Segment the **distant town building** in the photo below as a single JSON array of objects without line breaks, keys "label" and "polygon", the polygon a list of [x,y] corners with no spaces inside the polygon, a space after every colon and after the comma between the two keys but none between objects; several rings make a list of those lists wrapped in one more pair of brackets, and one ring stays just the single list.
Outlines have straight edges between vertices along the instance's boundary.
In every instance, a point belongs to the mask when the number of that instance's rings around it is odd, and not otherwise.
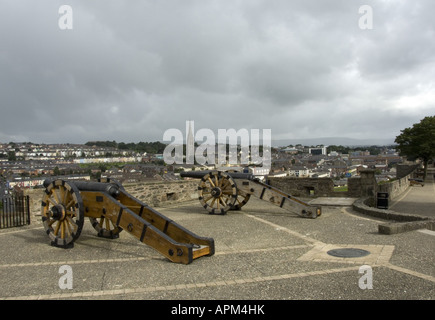
[{"label": "distant town building", "polygon": [[296,177],[309,177],[309,171],[307,167],[303,166],[292,166],[289,170],[289,176]]},{"label": "distant town building", "polygon": [[323,147],[309,148],[309,149],[308,153],[314,155],[326,155],[327,153],[327,147],[325,146]]}]

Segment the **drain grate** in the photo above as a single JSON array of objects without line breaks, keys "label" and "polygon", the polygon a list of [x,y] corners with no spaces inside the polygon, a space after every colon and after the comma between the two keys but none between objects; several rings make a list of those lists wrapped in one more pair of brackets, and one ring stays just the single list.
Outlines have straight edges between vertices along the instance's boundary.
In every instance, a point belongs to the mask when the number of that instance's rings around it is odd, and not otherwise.
[{"label": "drain grate", "polygon": [[366,256],[370,254],[370,252],[362,249],[352,248],[345,248],[341,249],[336,249],[330,250],[326,253],[332,256],[338,257],[349,258],[353,258]]}]

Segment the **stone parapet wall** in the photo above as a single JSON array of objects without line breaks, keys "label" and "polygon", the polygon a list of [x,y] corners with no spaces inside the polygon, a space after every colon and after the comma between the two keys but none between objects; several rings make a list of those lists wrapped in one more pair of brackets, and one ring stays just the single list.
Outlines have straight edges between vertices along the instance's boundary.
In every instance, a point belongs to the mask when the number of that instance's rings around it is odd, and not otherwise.
[{"label": "stone parapet wall", "polygon": [[383,183],[378,185],[378,192],[385,192],[389,194],[389,200],[393,200],[402,194],[409,188],[410,184],[409,179],[413,177],[413,173],[411,173],[399,179],[391,181],[387,183]]},{"label": "stone parapet wall", "polygon": [[378,191],[378,187],[375,176],[375,171],[371,169],[360,170],[360,177],[355,177],[348,179],[348,197],[362,197],[369,196],[373,197],[376,196],[376,192]]},{"label": "stone parapet wall", "polygon": [[388,221],[378,225],[378,232],[382,234],[386,234],[390,235],[414,230],[423,229],[435,230],[435,219],[429,217],[423,216],[399,213],[391,210],[379,209],[373,207],[373,198],[369,197],[365,198],[361,198],[355,201],[352,206],[353,210],[360,213]]},{"label": "stone parapet wall", "polygon": [[334,193],[334,184],[332,179],[328,178],[306,178],[284,177],[274,177],[268,179],[269,184],[274,187],[288,194],[290,194],[296,197],[308,197],[312,196],[317,197],[330,197],[336,196]]},{"label": "stone parapet wall", "polygon": [[[390,200],[394,199],[404,192],[409,186],[409,178],[413,177],[413,171],[406,176],[388,183],[377,185],[373,170],[366,170],[361,172],[361,177],[348,179],[348,192],[335,192],[333,180],[329,178],[312,178],[276,177],[271,178],[267,181],[271,186],[279,189],[286,193],[296,197],[306,198],[325,197],[349,197],[353,198],[366,197],[376,197],[376,192],[388,192]],[[188,180],[174,181],[144,182],[124,185],[125,190],[134,197],[152,207],[157,207],[177,203],[194,200],[198,198],[197,190],[199,181],[195,179]],[[37,189],[24,189],[24,194],[30,196],[30,201],[31,221],[40,220],[41,201],[43,196],[44,188]]]},{"label": "stone parapet wall", "polygon": [[[198,180],[183,180],[181,181],[157,182],[126,184],[124,186],[125,190],[134,197],[152,207],[164,206],[164,205],[194,200],[198,198],[197,190],[198,184]],[[37,223],[41,221],[40,213],[41,209],[41,202],[45,188],[39,188],[35,189],[29,188],[23,190],[24,195],[29,195],[30,200],[30,204],[31,223]]]},{"label": "stone parapet wall", "polygon": [[330,178],[304,178],[286,177],[270,178],[269,181],[270,185],[296,197],[350,197],[373,196],[376,194],[377,186],[374,174],[374,170],[361,170],[361,176],[348,179],[348,191],[340,192],[334,191],[334,181]]},{"label": "stone parapet wall", "polygon": [[43,188],[38,188],[34,189],[30,188],[25,188],[27,189],[23,189],[23,191],[24,195],[28,195],[29,196],[30,218],[32,224],[36,222],[41,222],[40,216],[41,208],[41,203],[45,189]]},{"label": "stone parapet wall", "polygon": [[181,181],[161,182],[128,184],[124,185],[125,190],[134,197],[152,207],[154,206],[158,207],[167,203],[175,203],[193,200],[198,198],[197,190],[198,186],[198,180],[183,180]]},{"label": "stone parapet wall", "polygon": [[375,176],[375,171],[370,169],[361,170],[359,177],[353,177],[348,179],[348,191],[340,192],[334,191],[334,184],[332,179],[328,178],[301,178],[287,177],[269,178],[270,185],[296,197],[351,197],[349,198],[370,197],[375,198],[378,192],[388,192],[390,200],[395,199],[406,191],[409,186],[409,179],[414,177],[414,171],[408,172],[408,175],[387,183],[377,184]]}]

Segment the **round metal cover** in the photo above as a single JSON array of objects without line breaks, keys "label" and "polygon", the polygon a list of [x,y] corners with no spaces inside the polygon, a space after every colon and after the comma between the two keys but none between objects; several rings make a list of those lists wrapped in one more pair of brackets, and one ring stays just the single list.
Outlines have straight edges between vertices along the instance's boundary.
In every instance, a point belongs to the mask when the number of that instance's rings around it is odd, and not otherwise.
[{"label": "round metal cover", "polygon": [[327,252],[329,255],[337,257],[350,258],[362,257],[370,254],[370,252],[362,249],[352,248],[344,248],[340,249],[336,249],[330,250]]}]

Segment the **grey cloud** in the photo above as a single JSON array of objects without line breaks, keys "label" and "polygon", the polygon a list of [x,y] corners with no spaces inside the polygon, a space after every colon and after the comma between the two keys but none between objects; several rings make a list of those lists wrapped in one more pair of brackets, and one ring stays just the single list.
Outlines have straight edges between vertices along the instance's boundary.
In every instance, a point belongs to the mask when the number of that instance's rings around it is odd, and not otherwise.
[{"label": "grey cloud", "polygon": [[360,59],[360,68],[362,73],[369,78],[389,78],[401,75],[415,71],[419,72],[419,68],[424,68],[434,63],[435,45],[434,40],[435,30],[435,26],[432,13],[435,9],[435,3],[427,1],[417,1],[413,2],[401,1],[391,1],[383,5],[374,3],[373,7],[375,24],[372,32],[361,35],[359,39],[360,43],[356,53]]},{"label": "grey cloud", "polygon": [[[57,26],[59,1],[0,1],[0,103],[2,114],[0,121],[0,141],[23,139],[38,142],[85,142],[89,140],[148,141],[161,139],[167,128],[184,128],[185,120],[195,120],[196,128],[270,128],[276,137],[303,138],[338,135],[355,138],[387,135],[392,138],[402,129],[429,114],[435,98],[429,92],[434,85],[435,71],[432,15],[434,7],[431,1],[365,1],[374,8],[374,30],[360,30],[358,25],[360,3],[339,0],[319,1],[215,1],[207,0],[169,1],[80,1],[71,2],[74,14],[74,30],[61,31]],[[408,100],[413,102],[412,109],[399,105]]]}]

